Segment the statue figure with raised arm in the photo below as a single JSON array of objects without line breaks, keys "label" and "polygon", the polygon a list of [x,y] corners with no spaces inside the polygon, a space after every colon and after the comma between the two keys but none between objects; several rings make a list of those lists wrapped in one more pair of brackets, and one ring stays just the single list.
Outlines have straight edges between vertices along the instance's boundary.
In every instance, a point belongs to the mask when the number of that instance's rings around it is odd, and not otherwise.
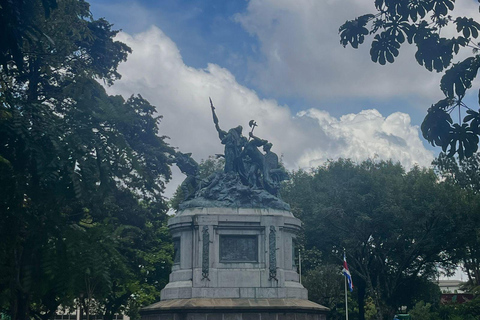
[{"label": "statue figure with raised arm", "polygon": [[210,99],[213,118],[214,123],[220,139],[222,144],[225,145],[224,158],[225,156],[225,166],[224,171],[225,173],[234,172],[238,173],[242,179],[245,178],[245,171],[242,160],[241,155],[243,148],[247,142],[247,140],[242,134],[243,129],[240,125],[236,127],[231,129],[227,132],[220,128],[218,122],[218,118],[215,112],[215,107],[214,107],[211,99]]}]

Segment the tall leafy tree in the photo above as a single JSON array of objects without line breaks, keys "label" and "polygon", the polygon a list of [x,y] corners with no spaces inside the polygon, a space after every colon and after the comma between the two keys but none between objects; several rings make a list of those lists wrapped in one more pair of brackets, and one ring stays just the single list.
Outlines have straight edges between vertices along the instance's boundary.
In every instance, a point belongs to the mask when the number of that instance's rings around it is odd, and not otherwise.
[{"label": "tall leafy tree", "polygon": [[469,206],[464,208],[459,214],[457,221],[457,233],[455,239],[458,243],[454,252],[460,261],[464,272],[468,275],[470,288],[480,287],[480,155],[476,152],[471,158],[460,160],[447,156],[442,152],[434,162],[440,176],[444,178],[447,183],[460,187],[465,190],[463,197],[468,201]]},{"label": "tall leafy tree", "polygon": [[413,295],[412,292],[424,292],[428,295],[429,290],[419,290],[437,275],[438,266],[442,266],[448,270],[454,267],[454,259],[448,254],[455,243],[452,239],[455,232],[455,213],[463,208],[455,187],[439,182],[433,171],[415,168],[406,174],[401,165],[383,161],[379,162],[367,161],[357,164],[348,160],[338,160],[317,168],[310,174],[302,171],[294,173],[284,190],[284,199],[290,203],[294,212],[303,220],[305,227],[305,245],[307,249],[315,247],[321,250],[324,263],[336,263],[340,266],[345,248],[350,269],[353,274],[355,287],[359,307],[360,319],[365,319],[365,302],[367,297],[372,297],[377,311],[376,319],[390,319],[399,306],[413,304],[417,299],[424,298]]},{"label": "tall leafy tree", "polygon": [[[337,265],[331,265],[320,263],[314,268],[306,271],[302,277],[302,283],[308,291],[309,300],[316,302],[329,308],[330,310],[328,317],[330,320],[345,319],[345,297],[343,292],[344,288],[343,278]],[[354,304],[350,302],[349,309],[349,315],[353,316],[354,311],[352,307]],[[304,261],[309,258],[304,257]]]},{"label": "tall leafy tree", "polygon": [[[60,304],[69,306],[75,297],[88,309],[94,298],[108,317],[131,303],[132,293],[145,290],[156,296],[168,273],[170,245],[161,246],[168,238],[163,231],[167,208],[162,197],[165,182],[170,178],[169,155],[174,151],[159,134],[160,117],[155,115],[155,108],[140,96],[133,96],[126,101],[120,96],[108,96],[98,80],[110,84],[120,77],[116,66],[126,58],[131,48],[113,39],[117,32],[105,19],[93,20],[87,2],[80,0],[1,0],[0,5],[0,26],[3,36],[0,45],[0,213],[0,308],[14,320],[31,318],[48,319]],[[160,271],[147,274],[155,265]]]},{"label": "tall leafy tree", "polygon": [[[339,30],[340,34],[340,41],[343,46],[351,45],[354,49],[364,42],[367,36],[373,36],[370,52],[372,61],[382,64],[393,63],[400,52],[401,45],[408,43],[416,46],[415,57],[418,63],[430,71],[443,72],[440,87],[445,97],[430,107],[422,125],[423,136],[433,145],[440,146],[442,150],[450,155],[456,154],[461,158],[471,156],[478,148],[480,129],[480,113],[463,103],[463,99],[468,89],[470,89],[480,67],[480,60],[478,39],[480,28],[480,23],[470,16],[452,17],[456,0],[374,0],[377,12],[363,15],[342,25]],[[458,118],[458,123],[453,120],[450,114],[454,109],[466,109],[466,115],[462,120]],[[466,49],[472,50],[470,55],[455,62],[455,57]],[[440,32],[445,28],[449,26],[457,32],[452,36],[445,36],[451,33]]]}]

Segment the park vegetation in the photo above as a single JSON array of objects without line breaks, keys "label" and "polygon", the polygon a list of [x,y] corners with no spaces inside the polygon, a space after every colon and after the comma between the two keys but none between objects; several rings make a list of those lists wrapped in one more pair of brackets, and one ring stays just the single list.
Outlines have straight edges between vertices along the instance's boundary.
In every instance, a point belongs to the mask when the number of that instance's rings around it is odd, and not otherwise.
[{"label": "park vegetation", "polygon": [[[79,308],[86,319],[95,314],[111,320],[116,313],[125,313],[137,319],[140,307],[158,300],[160,291],[167,283],[172,261],[173,247],[166,226],[168,205],[162,195],[170,174],[171,157],[175,152],[161,133],[161,116],[155,115],[155,108],[139,94],[126,99],[119,96],[109,96],[101,84],[110,85],[121,76],[117,71],[118,64],[126,60],[131,48],[113,39],[117,33],[105,19],[93,19],[87,2],[80,0],[0,0],[0,266],[0,316],[16,320],[49,320],[61,308]],[[343,280],[339,272],[345,248],[355,286],[350,302],[352,319],[390,319],[400,306],[406,306],[417,319],[478,319],[480,302],[451,307],[439,306],[438,289],[433,282],[441,272],[449,274],[460,264],[468,277],[468,290],[475,293],[480,284],[480,158],[475,152],[477,113],[470,111],[466,126],[456,127],[445,113],[452,106],[458,107],[476,72],[479,59],[475,56],[453,66],[444,75],[461,77],[443,81],[447,100],[433,106],[426,121],[426,137],[450,154],[459,154],[459,161],[442,154],[436,161],[434,169],[414,168],[407,172],[401,165],[386,161],[368,161],[357,163],[344,159],[329,162],[310,171],[294,171],[282,191],[283,198],[306,226],[297,243],[303,254],[305,283],[312,299],[331,308],[330,320],[343,317]],[[442,71],[452,62],[448,50],[440,56],[433,55],[424,46],[456,50],[478,36],[477,23],[468,19],[452,21],[462,35],[449,42],[435,35],[455,1],[419,1],[415,14],[401,6],[405,1],[376,1],[381,14],[361,17],[354,26],[344,25],[342,39],[354,46],[363,41],[367,23],[375,21],[372,31],[386,33],[375,38],[374,58],[381,63],[392,62],[397,53],[394,49],[406,39],[418,45],[423,65]],[[206,176],[219,169],[218,160],[211,158],[201,163],[202,175]],[[434,26],[422,22],[430,12],[435,13]],[[175,208],[183,196],[178,193],[171,203]],[[446,123],[457,131],[446,130]]]},{"label": "park vegetation", "polygon": [[[331,161],[309,172],[301,170],[292,173],[291,180],[286,184],[282,194],[284,198],[292,207],[292,212],[304,222],[304,233],[301,237],[303,252],[305,284],[310,291],[310,298],[331,308],[330,319],[344,319],[343,281],[340,273],[344,249],[352,274],[355,288],[352,295],[350,317],[356,319],[392,319],[402,306],[410,310],[426,305],[435,313],[439,307],[440,292],[435,282],[441,274],[451,274],[460,264],[468,277],[468,291],[473,292],[479,288],[480,208],[478,155],[459,163],[443,154],[436,161],[436,170],[416,167],[407,172],[397,163],[370,160],[359,163],[346,160]],[[445,317],[432,319],[455,319],[454,315],[460,314],[460,319],[478,319],[480,299],[466,305],[461,310],[444,308]]]},{"label": "park vegetation", "polygon": [[111,319],[115,313],[124,312],[135,317],[140,306],[158,299],[160,290],[166,283],[171,263],[172,245],[165,225],[167,206],[162,197],[165,182],[170,178],[169,154],[174,151],[159,134],[160,117],[155,115],[155,108],[139,95],[124,100],[121,96],[109,96],[101,84],[110,85],[120,77],[116,66],[127,58],[131,48],[113,39],[117,33],[106,20],[92,18],[88,3],[82,0],[0,0],[0,9],[0,309],[1,316],[14,320],[51,319],[58,308],[80,308],[88,320],[91,314],[103,315],[105,319]]},{"label": "park vegetation", "polygon": [[[399,54],[402,46],[408,44],[415,46],[415,60],[429,71],[443,73],[440,84],[444,97],[430,107],[422,124],[423,137],[434,146],[440,146],[443,152],[435,162],[437,174],[442,180],[439,184],[453,186],[455,191],[448,192],[442,200],[454,200],[454,207],[447,217],[443,241],[446,247],[442,255],[447,259],[436,263],[443,263],[448,260],[454,263],[461,263],[469,280],[470,289],[474,292],[478,290],[480,276],[479,269],[479,226],[477,202],[476,198],[480,189],[478,182],[479,156],[475,153],[478,149],[480,130],[480,114],[473,105],[467,105],[464,101],[476,78],[480,67],[479,40],[480,24],[472,11],[470,16],[456,16],[455,0],[373,0],[377,12],[366,14],[344,23],[339,29],[341,45],[358,48],[368,37],[372,37],[370,55],[373,62],[381,64],[394,63]],[[416,304],[417,316],[426,319],[478,319],[480,313],[478,301],[467,308],[459,308],[449,316],[445,311],[429,314],[431,304]],[[442,211],[435,210],[435,216]],[[448,233],[453,226],[453,234]],[[480,88],[478,95],[480,105]]]}]

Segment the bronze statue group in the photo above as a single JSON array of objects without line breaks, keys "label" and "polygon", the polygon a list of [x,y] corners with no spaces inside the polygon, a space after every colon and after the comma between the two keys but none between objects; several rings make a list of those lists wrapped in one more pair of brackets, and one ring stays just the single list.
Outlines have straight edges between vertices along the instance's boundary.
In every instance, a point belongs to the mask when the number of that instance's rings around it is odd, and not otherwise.
[{"label": "bronze statue group", "polygon": [[[222,130],[219,126],[219,122],[212,102],[210,99],[213,119],[220,140],[224,147],[224,155],[216,155],[224,158],[225,162],[223,175],[215,175],[206,179],[200,179],[199,173],[198,163],[192,158],[190,153],[186,153],[176,152],[174,161],[182,172],[188,176],[181,186],[185,201],[194,197],[195,193],[200,190],[216,184],[218,179],[239,179],[243,185],[247,186],[253,190],[264,190],[277,198],[281,181],[288,179],[288,174],[279,163],[278,156],[271,149],[273,144],[252,134],[256,124],[252,119],[249,124],[252,129],[249,133],[248,139],[242,135],[243,126],[238,126],[227,131]],[[263,148],[263,152],[258,149]]]}]

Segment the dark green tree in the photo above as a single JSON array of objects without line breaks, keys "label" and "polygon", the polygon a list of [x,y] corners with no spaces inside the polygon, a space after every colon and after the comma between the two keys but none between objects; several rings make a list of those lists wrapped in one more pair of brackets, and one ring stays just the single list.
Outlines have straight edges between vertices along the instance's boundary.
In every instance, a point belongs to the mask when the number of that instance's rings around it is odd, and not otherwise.
[{"label": "dark green tree", "polygon": [[463,197],[470,205],[460,212],[458,217],[456,218],[457,232],[455,239],[458,243],[454,252],[453,252],[461,262],[463,270],[467,275],[469,280],[468,286],[472,289],[480,286],[480,155],[476,153],[468,159],[458,160],[441,153],[437,159],[433,162],[440,176],[444,178],[446,182],[456,186],[459,186],[465,191]]},{"label": "dark green tree", "polygon": [[[302,276],[302,283],[308,291],[309,296],[309,300],[316,302],[329,308],[330,310],[328,318],[332,320],[341,319],[345,318],[344,280],[341,272],[341,268],[337,265],[331,265],[320,263],[313,269],[307,270]],[[308,257],[304,257],[304,261],[308,261]],[[352,309],[348,312],[352,317]],[[350,303],[349,309],[353,306]]]},{"label": "dark green tree", "polygon": [[[480,129],[480,113],[464,104],[463,99],[468,89],[470,89],[480,67],[480,56],[477,51],[480,47],[477,39],[479,35],[480,24],[471,17],[452,17],[455,0],[374,0],[377,12],[361,16],[342,25],[339,30],[342,46],[351,45],[354,49],[364,42],[366,36],[373,36],[370,52],[372,61],[382,64],[393,63],[400,52],[401,46],[406,43],[416,45],[415,57],[418,63],[430,71],[444,72],[440,85],[445,97],[430,107],[422,125],[423,136],[433,145],[440,146],[442,150],[450,155],[458,154],[460,158],[471,156],[478,148]],[[462,123],[460,116],[457,124],[450,115],[454,109],[458,109],[459,115],[462,108],[466,108],[466,114]],[[466,49],[471,49],[472,53],[465,59],[455,62],[455,56]],[[450,25],[456,29],[456,35],[451,37],[440,31]]]},{"label": "dark green tree", "polygon": [[94,299],[108,320],[122,308],[138,308],[138,304],[156,297],[166,279],[171,261],[171,244],[164,228],[167,207],[162,197],[165,182],[170,178],[169,156],[174,151],[159,134],[160,117],[154,116],[155,108],[140,96],[133,96],[126,101],[120,96],[108,96],[98,80],[110,84],[120,77],[116,68],[131,50],[128,46],[113,39],[117,33],[105,19],[93,20],[87,2],[80,0],[0,0],[0,26],[2,33],[0,44],[0,214],[0,312],[9,314],[13,320],[50,319],[59,305],[70,306],[76,298],[88,313]]},{"label": "dark green tree", "polygon": [[360,319],[364,319],[366,297],[372,297],[377,311],[376,319],[391,319],[399,306],[412,305],[420,298],[425,299],[425,295],[416,298],[411,292],[429,291],[421,288],[437,276],[437,267],[442,266],[448,270],[454,268],[453,258],[447,254],[455,243],[451,238],[455,233],[455,224],[451,216],[462,209],[461,197],[457,195],[455,187],[439,182],[433,171],[415,168],[406,174],[401,165],[383,161],[379,162],[367,161],[357,164],[347,160],[338,160],[317,168],[310,174],[302,171],[294,173],[284,189],[284,199],[290,203],[293,211],[301,217],[305,226],[305,249],[316,247],[322,252],[323,262],[341,264],[345,248],[355,287],[354,293],[357,297]]},{"label": "dark green tree", "polygon": [[[33,21],[33,17],[38,14],[39,7],[37,0],[20,0],[16,1],[0,0],[0,31],[3,36],[0,40],[0,64],[5,67],[13,60],[21,68],[24,55],[23,46],[25,42],[35,41],[35,39],[46,37],[36,25]],[[43,17],[49,17],[51,10],[57,7],[57,0],[42,0]]]}]

